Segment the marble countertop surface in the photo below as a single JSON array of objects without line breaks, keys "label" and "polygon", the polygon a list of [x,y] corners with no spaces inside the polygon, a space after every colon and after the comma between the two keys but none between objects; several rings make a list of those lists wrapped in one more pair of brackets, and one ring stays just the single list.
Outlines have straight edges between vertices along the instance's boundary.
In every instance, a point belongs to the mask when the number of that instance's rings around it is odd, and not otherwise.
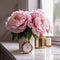
[{"label": "marble countertop surface", "polygon": [[8,53],[11,57],[14,57],[14,60],[60,60],[60,46],[53,46],[49,48],[41,49],[36,49],[34,53],[35,54],[24,54],[20,53],[19,48],[19,44],[16,42],[2,42],[0,43],[2,46]]}]

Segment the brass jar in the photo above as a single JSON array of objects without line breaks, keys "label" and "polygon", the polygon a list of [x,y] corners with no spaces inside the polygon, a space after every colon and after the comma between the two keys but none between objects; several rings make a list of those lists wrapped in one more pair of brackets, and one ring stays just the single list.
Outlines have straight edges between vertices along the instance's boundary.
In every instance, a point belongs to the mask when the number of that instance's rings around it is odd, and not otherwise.
[{"label": "brass jar", "polygon": [[36,37],[35,40],[35,48],[37,49],[41,48],[45,48],[46,46],[46,39],[48,39],[44,36],[39,36],[41,37]]},{"label": "brass jar", "polygon": [[51,38],[49,37],[47,37],[46,43],[46,47],[51,47]]}]

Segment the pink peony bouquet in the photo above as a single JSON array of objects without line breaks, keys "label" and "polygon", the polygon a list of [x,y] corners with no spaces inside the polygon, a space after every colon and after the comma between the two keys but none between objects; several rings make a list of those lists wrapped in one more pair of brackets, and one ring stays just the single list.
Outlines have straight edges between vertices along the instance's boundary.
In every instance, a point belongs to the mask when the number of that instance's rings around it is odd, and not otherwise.
[{"label": "pink peony bouquet", "polygon": [[26,38],[29,40],[32,35],[35,36],[39,36],[45,34],[45,32],[50,33],[48,32],[52,32],[51,27],[50,21],[47,19],[43,11],[41,10],[37,10],[31,11],[33,12],[18,10],[20,11],[16,11],[11,14],[11,16],[9,16],[5,24],[6,28],[10,31],[11,31],[13,41],[17,35],[18,39],[24,36]]}]

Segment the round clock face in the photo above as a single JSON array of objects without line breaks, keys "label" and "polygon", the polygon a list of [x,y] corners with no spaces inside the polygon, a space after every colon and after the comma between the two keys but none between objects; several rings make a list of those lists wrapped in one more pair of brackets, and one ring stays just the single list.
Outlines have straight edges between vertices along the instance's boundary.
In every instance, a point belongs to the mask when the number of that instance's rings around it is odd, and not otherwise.
[{"label": "round clock face", "polygon": [[24,43],[22,49],[23,47],[23,52],[26,53],[30,53],[31,52],[33,48],[31,44],[29,43]]}]

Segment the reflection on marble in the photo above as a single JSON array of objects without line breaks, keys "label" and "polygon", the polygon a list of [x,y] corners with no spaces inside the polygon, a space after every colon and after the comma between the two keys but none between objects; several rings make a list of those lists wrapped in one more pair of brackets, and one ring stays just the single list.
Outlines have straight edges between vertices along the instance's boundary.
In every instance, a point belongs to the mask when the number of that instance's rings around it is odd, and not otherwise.
[{"label": "reflection on marble", "polygon": [[45,60],[54,60],[53,57],[54,56],[51,49],[46,49],[45,56]]},{"label": "reflection on marble", "polygon": [[52,51],[51,49],[39,49],[39,52],[35,53],[35,60],[53,60],[53,56]]},{"label": "reflection on marble", "polygon": [[[51,48],[41,49],[36,49],[34,53],[35,54],[21,54],[19,50],[19,44],[17,43],[9,43],[11,42],[7,43],[9,42],[4,43],[6,42],[1,42],[2,47],[3,45],[2,49],[4,46],[4,51],[6,49],[8,54],[12,54],[10,55],[15,57],[14,58],[17,60],[60,60],[60,46],[52,46]],[[11,53],[9,53],[9,52],[10,52]]]},{"label": "reflection on marble", "polygon": [[26,56],[26,54],[23,59],[21,56],[21,60],[54,60],[53,57],[54,56],[51,49],[38,49],[38,52],[35,52],[34,55],[30,55]]}]

